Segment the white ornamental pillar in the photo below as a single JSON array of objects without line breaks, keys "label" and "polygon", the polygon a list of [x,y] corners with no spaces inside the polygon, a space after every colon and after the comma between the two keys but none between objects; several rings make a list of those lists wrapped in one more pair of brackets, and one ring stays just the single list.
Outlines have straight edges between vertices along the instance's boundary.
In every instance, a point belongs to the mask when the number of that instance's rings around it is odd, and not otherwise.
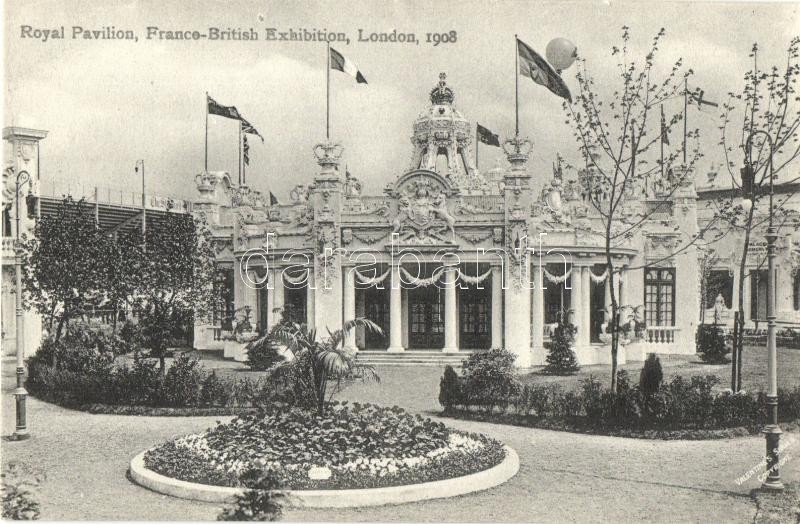
[{"label": "white ornamental pillar", "polygon": [[[611,277],[609,273],[603,283],[604,289],[604,305],[603,318],[604,322],[610,321],[609,310],[612,304],[611,297]],[[617,297],[618,305],[627,305],[626,303],[622,302],[621,297],[619,296]]]},{"label": "white ornamental pillar", "polygon": [[444,320],[445,328],[445,338],[444,347],[442,351],[446,353],[458,352],[458,315],[456,299],[457,277],[457,266],[447,262],[444,267],[444,277],[443,281],[445,289],[445,316]]},{"label": "white ornamental pillar", "polygon": [[270,290],[271,296],[271,306],[273,317],[273,322],[276,324],[282,320],[284,304],[284,287],[283,272],[282,268],[274,268],[273,271],[272,290]]},{"label": "white ornamental pillar", "polygon": [[[309,268],[307,276],[306,297],[306,324],[310,327],[315,326],[315,299],[316,291],[314,270],[313,266]],[[317,326],[317,330],[320,335],[325,332],[325,328],[319,329],[322,326]]]},{"label": "white ornamental pillar", "polygon": [[400,352],[405,351],[402,342],[402,292],[400,276],[400,265],[393,262],[391,268],[390,308],[390,340],[388,352]]},{"label": "white ornamental pillar", "polygon": [[[343,292],[343,319],[345,323],[355,319],[356,309],[354,271],[354,267],[343,267],[344,274],[343,283],[344,287]],[[354,329],[345,335],[344,344],[344,348],[353,351],[357,351],[357,347],[355,341],[356,330]]]},{"label": "white ornamental pillar", "polygon": [[543,267],[535,267],[533,295],[533,333],[532,337],[533,365],[543,365],[546,360],[546,352],[544,348],[544,330],[545,318],[544,295],[545,284]]},{"label": "white ornamental pillar", "polygon": [[[635,307],[638,305],[633,303],[629,300],[628,293],[628,287],[625,281],[628,278],[627,265],[624,265],[619,273],[614,276],[614,283],[617,285],[618,293],[617,297],[620,304]],[[611,276],[609,273],[607,282],[611,283]]]},{"label": "white ornamental pillar", "polygon": [[506,266],[506,276],[507,288],[504,293],[505,308],[504,333],[505,348],[516,355],[515,366],[528,369],[531,365],[531,300],[530,289],[527,279],[515,274],[511,266],[514,262],[508,258]]},{"label": "white ornamental pillar", "polygon": [[491,296],[492,326],[492,337],[491,348],[498,349],[503,347],[503,311],[502,298],[503,294],[502,283],[502,266],[498,264],[492,266]]},{"label": "white ornamental pillar", "polygon": [[582,309],[582,321],[581,321],[583,329],[579,330],[581,345],[585,347],[590,345],[591,341],[591,291],[590,266],[583,266],[581,270],[582,280],[582,296],[581,301],[583,302]]},{"label": "white ornamental pillar", "polygon": [[576,326],[577,330],[575,342],[577,346],[581,345],[582,338],[581,334],[584,329],[583,323],[583,317],[582,310],[583,306],[582,297],[583,299],[581,267],[573,265],[570,278],[571,282],[570,307],[572,310],[572,323]]}]

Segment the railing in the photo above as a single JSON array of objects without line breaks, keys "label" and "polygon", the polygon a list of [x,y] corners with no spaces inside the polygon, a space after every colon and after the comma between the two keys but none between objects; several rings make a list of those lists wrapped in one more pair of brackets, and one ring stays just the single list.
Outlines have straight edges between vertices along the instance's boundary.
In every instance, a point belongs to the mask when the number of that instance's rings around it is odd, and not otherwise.
[{"label": "railing", "polygon": [[2,258],[5,264],[11,264],[15,263],[16,256],[15,249],[15,239],[12,237],[2,237]]},{"label": "railing", "polygon": [[[78,183],[40,183],[40,196],[60,199],[67,195],[72,196],[75,200],[85,198],[87,202],[137,208],[142,206],[142,192],[136,192],[122,191],[106,187],[90,186]],[[184,213],[190,212],[192,207],[190,201],[166,196],[151,194],[145,194],[147,209],[165,210],[170,209],[175,212]]]},{"label": "railing", "polygon": [[675,335],[679,330],[679,328],[674,326],[648,326],[646,329],[645,341],[649,343],[660,344],[669,344],[675,342]]}]

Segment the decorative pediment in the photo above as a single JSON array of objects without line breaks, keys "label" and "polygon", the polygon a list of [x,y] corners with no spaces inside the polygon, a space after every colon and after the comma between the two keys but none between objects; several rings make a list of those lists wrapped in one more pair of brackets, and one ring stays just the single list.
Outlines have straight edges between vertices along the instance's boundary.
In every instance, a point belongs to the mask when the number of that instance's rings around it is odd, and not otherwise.
[{"label": "decorative pediment", "polygon": [[446,178],[433,171],[420,169],[413,170],[399,177],[395,183],[387,187],[386,191],[391,197],[398,198],[405,196],[409,198],[428,195],[434,197],[442,193],[447,197],[458,193],[458,189],[454,188]]},{"label": "decorative pediment", "polygon": [[400,177],[390,192],[397,200],[397,211],[392,222],[393,232],[398,234],[402,242],[421,244],[451,243],[455,241],[455,220],[448,208],[448,197],[456,192],[445,179],[432,171],[416,170]]}]

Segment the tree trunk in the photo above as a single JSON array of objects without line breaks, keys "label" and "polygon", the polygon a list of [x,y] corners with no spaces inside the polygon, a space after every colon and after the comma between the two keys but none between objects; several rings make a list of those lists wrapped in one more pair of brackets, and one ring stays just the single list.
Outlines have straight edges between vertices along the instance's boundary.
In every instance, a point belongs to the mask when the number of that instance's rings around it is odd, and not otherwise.
[{"label": "tree trunk", "polygon": [[750,238],[754,213],[756,207],[754,202],[749,212],[745,230],[745,237],[739,271],[738,294],[739,328],[733,341],[731,355],[731,390],[735,392],[739,391],[741,386],[739,382],[739,377],[741,377],[741,357],[743,342],[743,334],[745,322],[744,311],[744,287],[747,255],[749,247]]}]

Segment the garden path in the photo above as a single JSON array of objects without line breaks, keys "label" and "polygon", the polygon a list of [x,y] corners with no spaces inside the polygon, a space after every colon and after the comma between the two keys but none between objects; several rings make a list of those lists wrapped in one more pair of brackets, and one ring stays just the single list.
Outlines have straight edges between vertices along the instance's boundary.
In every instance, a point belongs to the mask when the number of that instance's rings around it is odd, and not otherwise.
[{"label": "garden path", "polygon": [[[761,460],[764,439],[758,436],[730,440],[683,442],[654,441],[574,434],[467,421],[445,420],[458,429],[484,432],[514,447],[521,457],[520,473],[503,486],[469,496],[387,507],[327,510],[291,510],[284,515],[287,520],[364,521],[486,521],[595,522],[644,520],[654,522],[706,521],[751,522],[756,509],[747,492],[760,484],[754,478],[740,486],[734,481]],[[29,422],[33,438],[23,442],[2,442],[2,461],[17,461],[47,474],[39,493],[43,520],[214,520],[220,507],[161,495],[132,484],[125,476],[129,459],[140,451],[176,435],[204,429],[223,417],[141,417],[87,414],[28,399]],[[342,393],[341,399],[401,406],[419,412],[435,410],[441,368],[381,368],[382,384],[352,385]],[[13,385],[14,359],[2,357],[2,435],[10,435],[14,424]],[[784,479],[800,481],[800,454],[795,454],[782,469]],[[800,434],[794,432],[795,445],[800,447]]]}]

